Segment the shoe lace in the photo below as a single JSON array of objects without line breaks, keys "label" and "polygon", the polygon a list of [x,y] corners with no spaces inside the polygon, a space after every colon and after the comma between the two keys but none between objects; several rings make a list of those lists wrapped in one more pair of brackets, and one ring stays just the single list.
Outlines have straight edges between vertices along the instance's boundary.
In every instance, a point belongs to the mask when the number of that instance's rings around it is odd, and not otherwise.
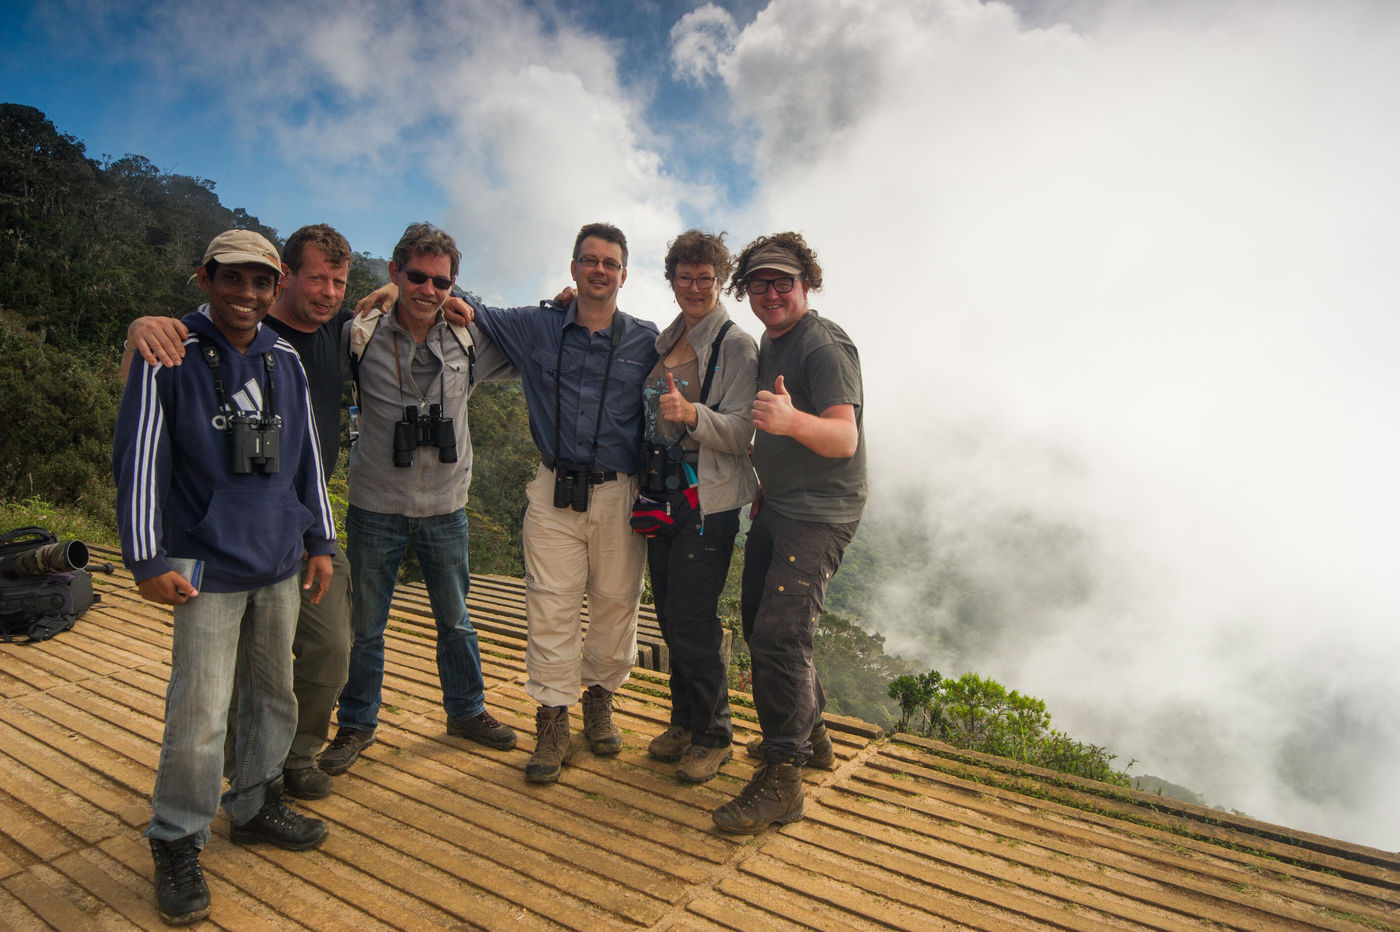
[{"label": "shoe lace", "polygon": [[561,733],[568,735],[569,727],[567,714],[560,714],[549,716],[542,714],[537,714],[536,720],[538,741],[542,744],[557,737]]},{"label": "shoe lace", "polygon": [[293,827],[300,818],[290,810],[282,799],[278,798],[266,800],[259,814],[267,823],[274,823],[280,827],[285,828]]},{"label": "shoe lace", "polygon": [[340,730],[330,742],[329,749],[338,749],[346,747],[356,740],[355,732],[346,730]]},{"label": "shoe lace", "polygon": [[198,859],[198,850],[191,842],[176,846],[169,846],[166,861],[166,873],[174,890],[183,890],[200,886],[203,882],[202,867]]},{"label": "shoe lace", "polygon": [[750,805],[764,798],[776,801],[779,796],[777,784],[777,774],[774,765],[766,762],[759,764],[752,779],[740,792],[736,800],[739,806]]}]

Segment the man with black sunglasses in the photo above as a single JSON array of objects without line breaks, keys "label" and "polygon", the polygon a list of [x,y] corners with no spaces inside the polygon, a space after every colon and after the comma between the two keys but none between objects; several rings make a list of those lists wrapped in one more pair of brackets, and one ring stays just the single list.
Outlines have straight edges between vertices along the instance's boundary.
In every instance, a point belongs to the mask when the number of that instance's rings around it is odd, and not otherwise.
[{"label": "man with black sunglasses", "polygon": [[478,640],[464,604],[469,585],[467,499],[472,463],[467,401],[478,380],[515,375],[504,355],[474,327],[453,326],[442,312],[458,270],[460,253],[450,235],[423,222],[407,228],[393,252],[388,271],[399,293],[390,312],[351,319],[343,329],[341,358],[356,387],[360,433],[350,448],[347,542],[354,592],[349,675],[339,699],[337,733],[318,760],[322,771],[342,774],[375,739],[384,673],[384,633],[400,564],[410,543],[421,568],[436,622],[438,667],[449,733],[502,751],[515,747],[516,733],[486,711]]},{"label": "man with black sunglasses", "polygon": [[[646,554],[645,539],[632,531],[629,520],[636,494],[643,415],[642,384],[656,361],[656,326],[620,311],[617,296],[627,277],[628,243],[621,229],[605,223],[589,223],[577,233],[570,261],[574,298],[506,310],[472,303],[476,324],[520,370],[532,434],[542,462],[529,486],[522,532],[526,576],[527,692],[538,704],[536,747],[523,772],[528,783],[556,782],[573,751],[569,707],[582,704],[584,736],[595,756],[618,754],[622,736],[612,719],[614,693],[628,677],[636,657],[636,620]],[[402,294],[414,283],[397,279],[398,292],[386,285],[359,302],[357,313]],[[582,630],[581,611],[585,595],[590,609],[587,633]]]}]

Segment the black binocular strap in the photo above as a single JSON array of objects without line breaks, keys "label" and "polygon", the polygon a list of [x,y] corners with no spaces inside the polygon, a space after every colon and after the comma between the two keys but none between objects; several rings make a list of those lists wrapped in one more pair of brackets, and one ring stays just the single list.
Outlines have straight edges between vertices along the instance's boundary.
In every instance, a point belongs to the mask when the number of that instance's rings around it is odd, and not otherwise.
[{"label": "black binocular strap", "polygon": [[[221,379],[221,357],[218,349],[214,344],[207,342],[202,336],[198,338],[201,355],[211,372],[217,396],[223,409],[227,411],[234,411]],[[263,393],[263,404],[262,413],[269,418],[275,414],[273,379],[273,371],[276,365],[273,355],[270,351],[263,354],[266,378]]]},{"label": "black binocular strap", "polygon": [[[615,352],[622,339],[624,324],[623,318],[615,312],[612,324],[611,340],[603,376],[603,381],[587,473],[590,478],[595,470],[602,416],[605,403],[611,366]],[[564,333],[561,329],[556,365],[556,389],[554,455],[556,466],[562,461],[560,455],[561,450],[560,441],[562,362]],[[590,333],[586,339],[591,338]]]}]

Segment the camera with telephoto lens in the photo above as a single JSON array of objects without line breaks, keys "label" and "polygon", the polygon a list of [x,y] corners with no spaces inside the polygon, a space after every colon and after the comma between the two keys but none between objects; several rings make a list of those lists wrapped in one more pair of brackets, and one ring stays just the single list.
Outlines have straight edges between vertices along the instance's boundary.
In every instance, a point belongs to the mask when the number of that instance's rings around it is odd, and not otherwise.
[{"label": "camera with telephoto lens", "polygon": [[571,508],[577,512],[586,512],[589,504],[589,476],[587,470],[577,469],[569,469],[558,465],[555,469],[554,507],[559,508]]},{"label": "camera with telephoto lens", "polygon": [[235,413],[228,416],[227,425],[231,442],[231,463],[233,473],[237,475],[258,474],[276,474],[279,470],[278,465],[282,419],[277,415]]},{"label": "camera with telephoto lens", "polygon": [[393,462],[396,467],[410,467],[413,461],[413,451],[420,446],[432,446],[438,449],[439,461],[445,463],[458,462],[454,420],[442,417],[440,404],[432,404],[426,417],[420,419],[418,409],[414,406],[405,406],[404,418],[394,425],[393,448]]}]

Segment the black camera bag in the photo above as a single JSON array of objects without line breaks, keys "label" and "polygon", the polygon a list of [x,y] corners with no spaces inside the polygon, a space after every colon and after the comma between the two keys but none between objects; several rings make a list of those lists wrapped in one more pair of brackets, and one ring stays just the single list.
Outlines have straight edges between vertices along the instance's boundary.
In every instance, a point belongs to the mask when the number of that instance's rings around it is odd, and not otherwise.
[{"label": "black camera bag", "polygon": [[[86,569],[34,576],[0,576],[0,637],[6,644],[23,635],[30,641],[43,641],[71,628],[79,616],[101,598],[93,589],[92,576]],[[14,530],[0,537],[0,558],[58,542],[58,538],[41,528],[31,526]]]}]

